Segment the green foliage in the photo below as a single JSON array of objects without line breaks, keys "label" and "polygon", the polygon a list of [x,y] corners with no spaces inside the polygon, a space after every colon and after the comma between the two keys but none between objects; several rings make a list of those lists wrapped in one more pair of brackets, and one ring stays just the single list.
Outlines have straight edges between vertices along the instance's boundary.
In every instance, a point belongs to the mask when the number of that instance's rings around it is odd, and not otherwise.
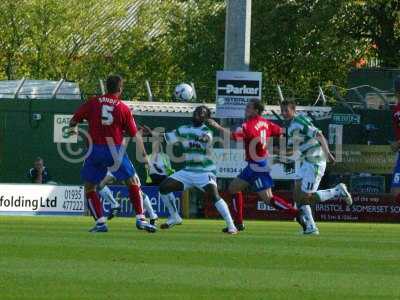
[{"label": "green foliage", "polygon": [[225,10],[224,1],[200,1],[190,0],[185,2],[184,6],[178,3],[174,5],[170,5],[165,14],[166,21],[167,33],[164,37],[166,42],[169,46],[175,63],[181,72],[178,77],[179,81],[195,82],[198,100],[210,102],[214,101],[215,79],[216,71],[223,69],[224,56],[225,22]]},{"label": "green foliage", "polygon": [[332,83],[344,85],[350,65],[357,56],[356,49],[362,49],[363,45],[354,39],[347,39],[345,42],[340,34],[341,24],[342,1],[335,0],[313,1],[270,1],[254,0],[253,5],[253,33],[252,55],[253,69],[263,71],[265,94],[269,96],[274,103],[277,96],[274,85],[278,83],[286,87],[290,87],[290,91],[286,90],[286,96],[293,94],[303,99],[303,102],[309,104],[316,99],[317,86]]},{"label": "green foliage", "polygon": [[342,32],[344,36],[358,40],[368,41],[371,54],[375,54],[383,66],[390,67],[400,67],[400,1],[394,0],[367,0],[365,1],[354,1],[347,5],[347,17],[343,22],[343,28]]},{"label": "green foliage", "polygon": [[1,14],[0,23],[0,76],[9,79],[13,79],[22,75],[19,75],[25,71],[21,70],[21,66],[17,63],[22,60],[24,56],[24,42],[28,35],[27,33],[29,28],[29,19],[25,17],[25,12],[23,8],[27,6],[28,0],[5,0],[0,2],[0,10]]},{"label": "green foliage", "polygon": [[[199,101],[214,101],[215,71],[223,69],[224,51],[225,0],[167,0],[138,1],[122,0],[111,1],[101,0],[72,0],[68,1],[48,0],[2,0],[0,4],[0,79],[17,79],[23,77],[38,79],[57,79],[62,78],[79,82],[83,91],[87,94],[99,93],[99,80],[111,73],[120,73],[126,80],[126,98],[146,99],[145,80],[149,80],[156,99],[170,101],[174,86],[182,81],[195,83]],[[251,69],[263,72],[264,95],[269,103],[275,103],[277,95],[275,87],[278,83],[282,85],[286,96],[295,95],[303,99],[302,103],[309,103],[315,99],[318,85],[334,84],[344,86],[349,69],[361,59],[377,58],[383,66],[396,67],[400,66],[400,3],[394,0],[365,1],[347,0],[253,0]]]}]

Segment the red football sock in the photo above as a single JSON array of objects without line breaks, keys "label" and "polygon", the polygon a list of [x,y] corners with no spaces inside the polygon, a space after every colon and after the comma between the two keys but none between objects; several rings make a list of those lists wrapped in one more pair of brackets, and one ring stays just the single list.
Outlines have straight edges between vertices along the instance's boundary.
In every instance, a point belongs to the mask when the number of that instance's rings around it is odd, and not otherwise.
[{"label": "red football sock", "polygon": [[137,185],[130,185],[129,188],[129,195],[130,199],[135,211],[137,217],[140,218],[144,218],[143,211],[143,205],[141,191],[139,186]]},{"label": "red football sock", "polygon": [[290,203],[286,200],[276,195],[274,195],[271,200],[270,203],[275,209],[279,210],[283,210],[293,214],[293,218],[294,217],[297,215],[298,211],[298,209],[296,208]]},{"label": "red football sock", "polygon": [[89,209],[90,210],[92,215],[96,221],[101,218],[103,217],[103,212],[101,203],[98,195],[97,192],[93,191],[89,191],[91,192],[87,192],[86,195],[87,200]]},{"label": "red football sock", "polygon": [[243,224],[243,196],[242,192],[239,192],[234,195],[232,201],[233,199],[234,216],[234,220],[236,224]]}]

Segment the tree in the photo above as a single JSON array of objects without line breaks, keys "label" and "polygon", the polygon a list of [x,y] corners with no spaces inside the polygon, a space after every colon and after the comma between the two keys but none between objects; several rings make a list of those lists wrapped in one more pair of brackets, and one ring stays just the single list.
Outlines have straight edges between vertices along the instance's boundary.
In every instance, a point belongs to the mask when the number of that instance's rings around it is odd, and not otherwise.
[{"label": "tree", "polygon": [[215,98],[215,77],[216,71],[223,69],[224,57],[225,8],[224,1],[208,0],[197,1],[195,0],[189,0],[182,3],[173,1],[166,5],[163,16],[165,21],[166,31],[162,38],[163,38],[169,47],[178,70],[177,79],[175,84],[181,81],[192,82],[196,84],[197,97],[201,101],[213,102]]},{"label": "tree", "polygon": [[[48,0],[2,0],[0,4],[0,78],[12,79],[24,77],[39,79],[65,79],[79,82],[82,89],[88,94],[99,93],[99,80],[111,73],[120,73],[126,80],[126,98],[146,99],[145,80],[150,80],[155,97],[169,102],[175,85],[182,81],[195,83],[199,100],[214,102],[215,71],[223,69],[225,28],[225,0],[153,0],[149,1],[129,0],[72,0],[68,1]],[[263,93],[269,103],[276,103],[276,84],[282,84],[286,96],[296,95],[302,104],[309,104],[315,99],[318,85],[334,84],[344,86],[350,69],[355,61],[378,57],[384,66],[395,67],[400,66],[400,5],[398,0],[253,0],[251,60],[251,69],[263,72]]]},{"label": "tree", "polygon": [[387,67],[393,67],[398,68],[400,65],[400,1],[396,0],[369,0],[365,1],[353,1],[346,6],[346,16],[344,19],[341,34],[349,38],[363,41],[369,45],[369,49],[372,55],[376,55],[380,61],[382,66]]},{"label": "tree", "polygon": [[27,37],[27,31],[29,27],[29,24],[25,14],[24,8],[27,4],[27,0],[4,0],[0,2],[0,10],[2,15],[0,19],[0,77],[2,73],[8,80],[17,78],[20,74],[24,73],[18,67],[26,49],[24,44]]},{"label": "tree", "polygon": [[340,85],[344,85],[352,62],[357,55],[356,49],[363,51],[364,45],[359,41],[351,38],[345,39],[340,34],[344,1],[337,0],[313,1],[284,1],[272,0],[268,1],[256,0],[253,3],[252,43],[252,68],[263,72],[264,82],[264,93],[270,102],[276,103],[277,94],[274,86],[278,83],[290,88],[290,91],[286,91],[286,95],[297,95],[302,103],[309,104],[315,100],[318,85],[333,83]]}]

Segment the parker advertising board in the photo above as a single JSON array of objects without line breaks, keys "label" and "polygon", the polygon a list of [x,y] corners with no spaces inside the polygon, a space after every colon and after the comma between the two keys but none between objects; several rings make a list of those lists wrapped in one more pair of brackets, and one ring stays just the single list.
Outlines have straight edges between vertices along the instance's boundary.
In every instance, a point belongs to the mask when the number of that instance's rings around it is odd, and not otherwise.
[{"label": "parker advertising board", "polygon": [[26,214],[30,215],[43,214],[80,215],[84,213],[85,208],[84,203],[84,190],[82,186],[66,186],[27,184],[0,184],[0,214]]},{"label": "parker advertising board", "polygon": [[249,100],[253,98],[261,100],[262,78],[262,73],[258,72],[223,71],[218,71],[216,79],[216,116],[219,118],[244,118],[244,109]]}]

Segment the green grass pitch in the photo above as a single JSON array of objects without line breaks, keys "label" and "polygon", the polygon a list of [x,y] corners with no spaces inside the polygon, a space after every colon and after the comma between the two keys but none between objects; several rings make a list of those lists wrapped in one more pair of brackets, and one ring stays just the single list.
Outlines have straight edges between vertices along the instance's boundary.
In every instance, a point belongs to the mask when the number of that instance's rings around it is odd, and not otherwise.
[{"label": "green grass pitch", "polygon": [[134,228],[133,219],[115,219],[110,222],[110,232],[103,234],[91,234],[87,232],[93,223],[90,217],[0,217],[0,299],[211,299],[400,299],[400,225],[320,223],[321,235],[305,237],[298,234],[298,226],[293,222],[247,222],[247,231],[236,236],[223,235],[220,231],[223,225],[223,221],[197,220],[185,220],[185,224],[167,231],[160,231],[155,234],[141,232]]}]

